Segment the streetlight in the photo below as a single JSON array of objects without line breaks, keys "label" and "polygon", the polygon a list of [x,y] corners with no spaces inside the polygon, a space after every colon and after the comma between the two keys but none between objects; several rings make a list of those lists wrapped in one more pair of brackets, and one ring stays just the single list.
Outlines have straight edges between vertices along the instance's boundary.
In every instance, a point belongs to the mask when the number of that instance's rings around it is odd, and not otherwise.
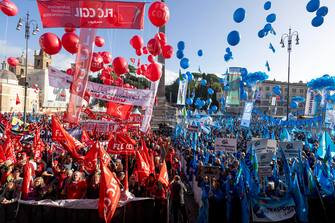
[{"label": "streetlight", "polygon": [[282,35],[280,43],[282,46],[283,49],[285,46],[284,42],[286,39],[287,37],[288,45],[287,43],[288,57],[288,74],[287,93],[287,120],[286,118],[287,122],[289,118],[289,112],[290,92],[290,68],[291,58],[292,44],[292,40],[295,36],[296,40],[296,45],[299,45],[299,35],[297,31],[293,31],[293,33],[290,27],[289,29],[289,33],[287,35],[286,33]]},{"label": "streetlight", "polygon": [[24,126],[26,123],[26,113],[27,95],[27,91],[28,85],[27,81],[28,69],[28,41],[30,37],[30,31],[31,25],[33,26],[33,30],[31,34],[34,35],[35,35],[40,31],[36,20],[32,20],[28,17],[30,17],[29,11],[28,13],[27,11],[26,18],[20,18],[17,25],[16,29],[19,31],[20,31],[24,22],[25,28],[25,34],[26,44],[26,48],[25,55],[26,53],[25,62],[25,74],[24,83],[25,81],[24,90]]}]

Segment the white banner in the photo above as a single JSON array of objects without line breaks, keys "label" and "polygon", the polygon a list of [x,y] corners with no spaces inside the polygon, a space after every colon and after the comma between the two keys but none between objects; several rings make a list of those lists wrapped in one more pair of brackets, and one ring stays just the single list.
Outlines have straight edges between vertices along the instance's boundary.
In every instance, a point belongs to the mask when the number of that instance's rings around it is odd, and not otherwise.
[{"label": "white banner", "polygon": [[154,93],[150,95],[152,96],[148,98],[147,99],[149,104],[146,108],[144,117],[143,118],[143,119],[140,130],[142,132],[147,132],[150,126],[150,122],[152,117],[153,109],[155,101],[155,99],[157,92],[159,84],[159,80],[155,82],[151,82],[150,92],[151,91]]},{"label": "white banner", "polygon": [[271,106],[275,106],[276,104],[276,100],[277,98],[276,97],[272,97],[272,99]]},{"label": "white banner", "polygon": [[[287,159],[290,158],[297,158],[299,157],[299,153],[301,153],[303,147],[303,143],[301,141],[297,141],[295,142],[279,142],[279,146],[283,151]],[[277,153],[277,157],[279,155],[278,151]]]},{"label": "white banner", "polygon": [[179,81],[179,85],[177,101],[177,105],[185,105],[187,90],[188,82],[185,78],[185,80],[181,80]]},{"label": "white banner", "polygon": [[248,128],[249,128],[251,119],[252,118],[253,102],[246,102],[245,104],[244,111],[241,122],[241,126]]},{"label": "white banner", "polygon": [[325,115],[325,120],[324,120],[326,125],[329,127],[330,127],[334,126],[335,122],[335,104],[329,103],[327,103]]},{"label": "white banner", "polygon": [[307,116],[314,116],[316,111],[316,107],[315,94],[313,90],[309,89],[308,88],[306,97],[305,114]]},{"label": "white banner", "polygon": [[237,152],[237,139],[233,138],[217,138],[215,142],[215,151],[221,151],[229,153],[232,153]]},{"label": "white banner", "polygon": [[[121,104],[126,104],[144,107],[150,104],[149,98],[152,98],[152,95],[155,95],[153,89],[149,90],[135,89],[127,89],[119,87],[107,85],[100,84],[91,82],[88,82],[87,90],[90,92],[91,97],[97,98],[103,100]],[[68,89],[72,82],[73,77],[67,74],[49,66],[49,85],[53,87],[58,88]]]}]

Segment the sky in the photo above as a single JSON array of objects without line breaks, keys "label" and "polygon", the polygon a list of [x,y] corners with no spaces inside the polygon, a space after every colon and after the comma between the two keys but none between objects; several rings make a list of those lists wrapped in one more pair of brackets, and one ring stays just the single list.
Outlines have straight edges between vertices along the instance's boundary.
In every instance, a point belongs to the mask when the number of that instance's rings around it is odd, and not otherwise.
[{"label": "sky", "polygon": [[[306,11],[307,0],[272,0],[272,8],[268,11],[263,10],[264,0],[167,0],[167,4],[170,10],[170,19],[166,28],[168,44],[172,45],[176,52],[178,41],[182,40],[186,43],[185,56],[190,59],[190,65],[189,71],[198,71],[199,65],[203,72],[220,75],[225,73],[228,67],[234,66],[245,67],[249,72],[266,71],[271,79],[287,81],[287,74],[288,54],[286,48],[281,48],[279,43],[281,35],[288,32],[289,27],[299,32],[300,45],[293,47],[291,59],[291,82],[308,81],[326,74],[333,75],[335,71],[335,42],[335,6],[331,0],[321,0],[321,5],[325,5],[330,9],[323,25],[318,28],[312,27],[311,22],[315,14]],[[41,25],[37,4],[35,0],[12,0],[19,8],[18,16],[10,17],[0,14],[0,59],[11,56],[20,56],[25,47],[24,31],[16,32],[16,25],[19,18],[25,15],[28,9],[33,18]],[[112,52],[113,57],[122,56],[126,58],[137,57],[129,42],[132,36],[136,34],[142,35],[146,43],[159,30],[151,24],[146,15],[144,30],[130,30],[102,29],[98,30],[98,35],[102,36],[106,42],[105,47],[96,50],[102,51],[106,50]],[[234,59],[227,64],[224,60],[225,49],[228,47],[227,36],[232,29],[240,32],[241,40],[237,46],[231,47]],[[270,35],[262,39],[258,38],[257,32],[266,24],[265,17],[271,13],[276,13],[277,19],[273,26],[278,35]],[[75,58],[63,50],[58,55],[53,57],[53,65],[59,68],[66,69]],[[179,60],[175,57],[166,62],[167,73],[166,77],[167,83],[171,83],[177,76],[179,69]],[[41,29],[40,33],[29,40],[29,51],[32,56],[33,50],[39,49],[38,41],[39,35],[48,32],[55,32],[60,38],[64,32],[63,29]],[[236,9],[241,7],[246,10],[246,18],[243,23],[236,24],[233,20],[233,14]],[[270,42],[277,49],[274,55],[268,47]],[[204,57],[198,57],[196,53],[200,48],[204,51]],[[268,73],[265,67],[267,60],[272,70]],[[142,61],[147,61],[143,56]]]}]

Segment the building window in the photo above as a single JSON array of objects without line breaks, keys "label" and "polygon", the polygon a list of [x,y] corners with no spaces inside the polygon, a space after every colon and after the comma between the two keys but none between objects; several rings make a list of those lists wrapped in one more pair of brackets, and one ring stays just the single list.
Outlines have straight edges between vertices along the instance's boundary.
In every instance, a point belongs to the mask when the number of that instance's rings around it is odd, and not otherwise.
[{"label": "building window", "polygon": [[20,75],[24,75],[24,69],[21,69],[20,71]]},{"label": "building window", "polygon": [[37,66],[39,67],[40,66],[40,62],[42,61],[38,60],[37,61]]},{"label": "building window", "polygon": [[299,91],[302,95],[304,93],[304,89],[300,89]]},{"label": "building window", "polygon": [[46,63],[46,67],[49,67],[49,63],[47,61]]},{"label": "building window", "polygon": [[265,90],[268,91],[270,90],[270,87],[266,86],[268,87],[265,87]]},{"label": "building window", "polygon": [[295,87],[294,89],[293,87],[292,92],[295,93],[297,92]]}]

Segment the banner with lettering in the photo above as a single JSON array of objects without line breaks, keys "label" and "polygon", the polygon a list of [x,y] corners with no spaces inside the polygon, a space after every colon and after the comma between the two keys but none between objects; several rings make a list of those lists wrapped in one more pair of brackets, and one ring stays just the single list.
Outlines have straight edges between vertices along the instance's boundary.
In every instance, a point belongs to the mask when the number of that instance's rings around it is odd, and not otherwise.
[{"label": "banner with lettering", "polygon": [[44,28],[54,28],[71,26],[78,28],[107,28],[130,29],[144,29],[144,11],[145,2],[126,2],[118,1],[96,0],[92,1],[82,0],[37,0],[37,1],[42,23]]},{"label": "banner with lettering", "polygon": [[221,151],[229,153],[233,153],[237,152],[237,139],[233,138],[217,138],[215,142],[215,151]]},{"label": "banner with lettering", "polygon": [[263,198],[257,197],[259,198],[253,198],[251,203],[252,207],[252,216],[253,222],[278,222],[287,220],[293,218],[295,215],[295,204],[293,199],[289,197],[280,198],[276,199],[267,198]]},{"label": "banner with lettering", "polygon": [[[151,98],[154,93],[154,89],[150,90],[136,89],[131,89],[118,87],[109,85],[105,85],[92,82],[88,82],[86,90],[90,93],[90,96],[99,99],[116,103],[132,105],[144,107],[149,105],[150,101],[149,98]],[[57,88],[61,87],[65,88],[69,88],[73,80],[72,76],[68,75],[65,73],[53,67],[49,67],[49,85]]]},{"label": "banner with lettering", "polygon": [[315,94],[313,90],[309,89],[308,88],[306,98],[305,111],[305,115],[308,116],[314,116],[316,112],[316,105]]},{"label": "banner with lettering", "polygon": [[[279,148],[281,148],[282,149],[284,153],[286,158],[296,158],[300,157],[300,154],[298,153],[301,153],[303,147],[303,143],[301,141],[297,141],[295,142],[279,142]],[[280,153],[277,152],[277,156],[281,157]]]},{"label": "banner with lettering", "polygon": [[272,176],[272,171],[271,162],[276,152],[277,143],[275,140],[263,139],[252,139],[252,146],[254,147],[256,154],[258,162],[258,172],[260,177],[263,177],[268,176],[268,177]]}]

